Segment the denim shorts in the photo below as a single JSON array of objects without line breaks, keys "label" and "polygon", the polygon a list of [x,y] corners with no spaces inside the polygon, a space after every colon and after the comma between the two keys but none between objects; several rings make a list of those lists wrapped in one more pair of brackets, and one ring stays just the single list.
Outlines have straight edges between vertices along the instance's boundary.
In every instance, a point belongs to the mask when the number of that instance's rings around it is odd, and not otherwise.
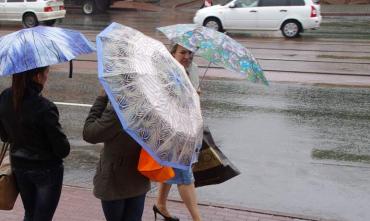
[{"label": "denim shorts", "polygon": [[189,170],[185,170],[174,168],[173,169],[175,173],[175,176],[171,179],[166,181],[165,183],[170,184],[181,184],[188,185],[194,182],[194,178],[193,173],[191,169]]}]

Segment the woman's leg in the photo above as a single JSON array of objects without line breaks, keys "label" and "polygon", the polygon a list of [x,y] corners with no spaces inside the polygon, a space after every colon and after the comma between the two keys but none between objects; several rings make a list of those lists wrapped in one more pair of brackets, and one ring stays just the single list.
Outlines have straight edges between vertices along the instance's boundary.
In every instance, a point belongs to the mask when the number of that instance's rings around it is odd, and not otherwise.
[{"label": "woman's leg", "polygon": [[18,189],[19,190],[25,212],[23,221],[32,221],[34,210],[36,189],[34,185],[30,180],[27,175],[25,170],[15,169],[13,169],[13,173],[14,173]]},{"label": "woman's leg", "polygon": [[200,214],[197,203],[197,199],[195,189],[194,183],[190,183],[192,184],[179,184],[178,186],[178,190],[180,195],[182,199],[189,211],[192,217],[193,221],[200,221],[201,219]]},{"label": "woman's leg", "polygon": [[146,194],[144,194],[139,196],[126,199],[124,212],[124,216],[122,220],[120,221],[140,221],[142,220],[142,216],[144,209],[145,198]]},{"label": "woman's leg", "polygon": [[34,183],[36,187],[35,199],[33,219],[31,220],[38,221],[50,221],[52,220],[60,198],[62,188],[64,168],[61,164],[58,168],[48,169],[37,171],[33,171],[33,173],[29,173],[30,177]]},{"label": "woman's leg", "polygon": [[171,189],[171,184],[164,183],[160,183],[159,187],[159,191],[156,205],[157,207],[165,216],[170,217],[170,213],[168,212],[166,204],[170,189]]},{"label": "woman's leg", "polygon": [[126,201],[124,198],[123,200],[101,201],[104,214],[107,221],[120,221],[124,220],[125,206]]}]

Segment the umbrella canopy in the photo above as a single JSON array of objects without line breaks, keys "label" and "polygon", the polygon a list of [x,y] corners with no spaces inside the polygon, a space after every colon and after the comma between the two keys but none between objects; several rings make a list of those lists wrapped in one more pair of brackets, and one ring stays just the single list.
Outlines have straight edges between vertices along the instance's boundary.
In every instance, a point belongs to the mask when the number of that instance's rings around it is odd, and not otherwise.
[{"label": "umbrella canopy", "polygon": [[65,62],[73,59],[78,55],[90,53],[94,51],[94,47],[86,38],[82,33],[73,30],[51,27],[37,26],[37,27],[25,29],[6,35],[0,38],[0,76],[5,76],[30,70],[35,68],[47,66]]},{"label": "umbrella canopy", "polygon": [[201,26],[194,24],[179,24],[175,25],[156,28],[163,33],[172,41],[179,44],[188,49],[212,63],[220,65],[229,70],[237,72],[247,76],[247,79],[253,82],[260,82],[267,85],[269,85],[265,77],[262,69],[256,60],[248,49],[236,41],[225,34],[206,27]]},{"label": "umbrella canopy", "polygon": [[199,98],[191,84],[182,65],[176,61],[161,42],[151,38],[132,28],[117,23],[113,23],[97,36],[98,76],[116,112],[125,131],[139,143],[160,164],[187,170],[196,159],[202,143],[203,122],[201,114]]}]

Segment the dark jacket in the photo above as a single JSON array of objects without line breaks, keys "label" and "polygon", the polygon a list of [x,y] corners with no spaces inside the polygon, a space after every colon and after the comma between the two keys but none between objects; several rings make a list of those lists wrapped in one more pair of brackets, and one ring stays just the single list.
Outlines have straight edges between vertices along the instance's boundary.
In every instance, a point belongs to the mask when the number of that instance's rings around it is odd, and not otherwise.
[{"label": "dark jacket", "polygon": [[137,167],[141,148],[122,128],[119,120],[112,106],[108,102],[107,96],[99,96],[92,107],[84,125],[83,136],[84,140],[91,143],[97,143],[104,142],[104,147],[100,155],[100,160],[97,166],[97,170],[94,179],[94,193],[97,198],[109,201],[129,198],[145,194],[150,188],[150,184],[149,180],[138,172]]},{"label": "dark jacket", "polygon": [[25,90],[25,94],[21,108],[18,114],[13,109],[12,92],[11,88],[5,89],[0,96],[0,132],[1,140],[6,141],[11,143],[10,154],[13,168],[43,168],[62,164],[62,159],[68,155],[70,150],[70,146],[65,134],[63,132],[59,120],[59,114],[57,106],[41,95],[42,86],[36,83],[32,83]]}]

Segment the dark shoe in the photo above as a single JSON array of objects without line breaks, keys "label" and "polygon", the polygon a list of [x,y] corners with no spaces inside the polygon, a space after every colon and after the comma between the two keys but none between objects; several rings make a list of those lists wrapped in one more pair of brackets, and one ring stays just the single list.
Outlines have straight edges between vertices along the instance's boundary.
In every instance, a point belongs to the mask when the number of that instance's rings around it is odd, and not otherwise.
[{"label": "dark shoe", "polygon": [[157,217],[157,213],[158,213],[163,217],[165,221],[179,221],[179,218],[172,216],[168,216],[170,217],[165,216],[157,207],[156,205],[153,205],[153,210],[155,218],[156,221]]}]

